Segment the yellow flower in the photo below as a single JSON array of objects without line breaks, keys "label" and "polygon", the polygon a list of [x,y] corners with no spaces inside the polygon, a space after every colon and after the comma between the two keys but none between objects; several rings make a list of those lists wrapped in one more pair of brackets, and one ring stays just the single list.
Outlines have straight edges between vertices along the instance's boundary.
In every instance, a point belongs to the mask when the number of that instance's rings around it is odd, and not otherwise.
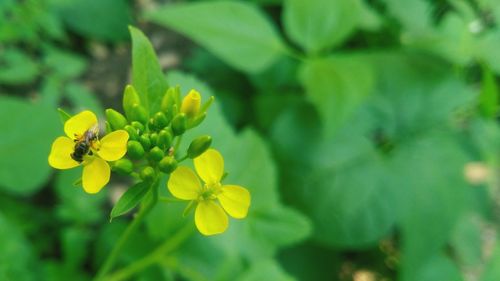
[{"label": "yellow flower", "polygon": [[64,130],[67,136],[58,137],[53,143],[48,159],[50,166],[57,169],[68,169],[83,165],[82,183],[84,190],[88,193],[97,193],[109,182],[110,174],[110,165],[105,161],[114,161],[118,160],[124,156],[126,152],[127,143],[129,136],[127,132],[123,130],[117,130],[105,136],[100,140],[98,138],[98,123],[96,115],[90,111],[83,111],[67,120],[64,125]]},{"label": "yellow flower", "polygon": [[212,235],[224,232],[228,226],[228,219],[226,212],[234,218],[241,219],[246,217],[251,199],[249,191],[241,186],[235,185],[222,185],[220,182],[224,172],[224,161],[220,153],[213,149],[209,149],[198,157],[194,159],[194,166],[200,178],[204,181],[204,185],[201,184],[197,176],[190,168],[182,166],[178,168],[172,173],[168,182],[168,188],[172,195],[180,199],[193,201],[197,204],[195,212],[195,223],[199,231],[205,235]]},{"label": "yellow flower", "polygon": [[185,113],[187,117],[192,117],[197,115],[200,109],[201,103],[201,97],[200,93],[193,89],[184,97],[184,98],[181,105],[181,112]]}]

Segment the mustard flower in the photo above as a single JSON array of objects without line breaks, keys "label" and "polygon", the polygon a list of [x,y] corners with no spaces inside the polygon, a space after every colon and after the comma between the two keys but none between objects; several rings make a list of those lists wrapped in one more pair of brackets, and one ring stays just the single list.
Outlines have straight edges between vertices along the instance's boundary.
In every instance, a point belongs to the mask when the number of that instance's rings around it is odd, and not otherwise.
[{"label": "mustard flower", "polygon": [[199,176],[203,181],[204,185],[201,184],[199,178],[190,168],[183,166],[177,168],[171,175],[167,185],[169,190],[176,198],[184,200],[190,200],[196,204],[195,217],[195,223],[198,230],[204,235],[213,235],[222,233],[228,228],[228,217],[225,212],[232,217],[238,219],[246,218],[250,204],[251,198],[249,191],[245,188],[237,185],[222,185],[221,182],[224,172],[224,161],[222,156],[216,149],[209,149],[193,160],[196,171]]},{"label": "mustard flower", "polygon": [[83,111],[67,120],[64,125],[65,136],[58,137],[53,143],[48,159],[50,166],[57,169],[68,169],[83,165],[82,184],[85,191],[92,194],[98,192],[109,182],[110,176],[110,165],[105,161],[116,161],[123,157],[126,153],[129,136],[125,130],[118,130],[110,133],[99,140],[99,136],[98,121],[96,115],[90,111]]}]

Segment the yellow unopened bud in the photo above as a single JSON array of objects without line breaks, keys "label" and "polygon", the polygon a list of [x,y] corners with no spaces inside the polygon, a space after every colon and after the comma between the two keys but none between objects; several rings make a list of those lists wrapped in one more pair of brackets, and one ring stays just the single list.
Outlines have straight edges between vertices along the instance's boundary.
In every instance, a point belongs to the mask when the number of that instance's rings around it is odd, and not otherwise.
[{"label": "yellow unopened bud", "polygon": [[197,115],[200,109],[201,105],[201,97],[200,93],[193,89],[184,97],[181,107],[181,112],[183,112],[188,118],[193,117]]}]

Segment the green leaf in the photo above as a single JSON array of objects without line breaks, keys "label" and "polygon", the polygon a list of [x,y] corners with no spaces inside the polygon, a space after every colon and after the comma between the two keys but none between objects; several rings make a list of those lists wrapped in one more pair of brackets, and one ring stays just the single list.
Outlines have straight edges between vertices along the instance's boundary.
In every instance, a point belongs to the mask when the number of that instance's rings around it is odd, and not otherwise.
[{"label": "green leaf", "polygon": [[278,57],[284,53],[284,46],[275,28],[259,9],[253,5],[240,1],[212,1],[195,3],[168,5],[148,14],[147,18],[159,24],[172,29],[187,36],[212,52],[227,63],[239,70],[251,73],[263,71],[274,63]]},{"label": "green leaf", "polygon": [[328,0],[286,0],[284,3],[283,22],[287,35],[296,43],[306,50],[309,53],[316,53],[330,48],[340,44],[352,33],[357,25],[362,11],[360,2],[356,0],[340,0],[336,1]]},{"label": "green leaf", "polygon": [[139,30],[133,27],[129,27],[132,40],[132,59],[133,71],[132,75],[133,85],[137,92],[141,100],[141,105],[148,109],[151,114],[159,111],[161,100],[168,86],[166,79],[162,71],[153,47],[145,35]]},{"label": "green leaf", "polygon": [[10,223],[0,212],[0,247],[3,249],[0,252],[0,280],[7,280],[32,281],[39,279],[37,277],[37,265],[35,262],[35,255],[30,244],[19,230],[16,225]]},{"label": "green leaf", "polygon": [[240,281],[258,281],[262,280],[285,281],[292,281],[297,280],[291,276],[282,269],[277,261],[271,259],[269,260],[263,260],[259,262],[252,265],[252,267],[235,280]]},{"label": "green leaf", "polygon": [[412,276],[408,279],[403,279],[406,281],[434,281],[438,280],[455,281],[463,281],[464,279],[461,272],[457,265],[453,263],[451,259],[443,254],[440,254],[426,260],[424,268],[417,274],[414,276]]},{"label": "green leaf", "polygon": [[39,67],[33,59],[23,52],[17,49],[7,49],[0,52],[0,82],[6,84],[17,84],[30,83],[35,79],[39,72]]},{"label": "green leaf", "polygon": [[330,137],[353,113],[359,106],[371,93],[374,86],[374,79],[372,71],[365,60],[354,55],[342,55],[338,56],[331,56],[327,58],[312,60],[305,63],[300,72],[300,79],[310,100],[317,108],[323,119],[324,132]]},{"label": "green leaf", "polygon": [[63,124],[63,126],[65,122],[71,118],[71,115],[69,114],[61,108],[58,108],[57,110],[59,114],[61,121]]},{"label": "green leaf", "polygon": [[104,1],[96,0],[76,0],[72,1],[64,1],[61,7],[60,13],[65,23],[74,31],[86,37],[90,37],[95,39],[109,41],[124,41],[127,37],[127,26],[132,22],[132,14],[128,1],[124,0],[108,0]]},{"label": "green leaf", "polygon": [[150,189],[150,185],[144,182],[140,182],[129,188],[120,198],[113,208],[110,215],[110,221],[114,218],[125,214],[137,206],[141,201]]},{"label": "green leaf", "polygon": [[[440,132],[410,141],[402,146],[394,152],[392,171],[398,175],[395,179],[395,184],[400,187],[399,192],[395,188],[392,193],[397,196],[394,207],[398,212],[402,231],[403,259],[402,274],[403,280],[420,280],[413,278],[426,266],[425,262],[433,256],[442,252],[447,242],[452,236],[452,231],[471,204],[471,191],[465,182],[462,169],[469,159],[452,134]],[[437,169],[428,163],[447,163]]]},{"label": "green leaf", "polygon": [[[47,180],[52,169],[48,165],[47,158],[49,154],[51,145],[57,135],[62,131],[56,109],[54,109],[31,103],[15,98],[4,96],[0,96],[0,120],[4,120],[0,125],[0,130],[2,133],[0,140],[0,156],[0,188],[11,193],[22,195],[26,195],[31,194],[43,187],[43,183]],[[27,171],[29,171],[29,176],[25,176]]]},{"label": "green leaf", "polygon": [[85,71],[87,67],[87,63],[85,59],[75,54],[68,52],[63,51],[59,49],[52,47],[48,47],[45,51],[44,63],[46,67],[50,69],[53,73],[51,73],[59,78],[65,79],[69,79],[77,77],[81,75]]}]

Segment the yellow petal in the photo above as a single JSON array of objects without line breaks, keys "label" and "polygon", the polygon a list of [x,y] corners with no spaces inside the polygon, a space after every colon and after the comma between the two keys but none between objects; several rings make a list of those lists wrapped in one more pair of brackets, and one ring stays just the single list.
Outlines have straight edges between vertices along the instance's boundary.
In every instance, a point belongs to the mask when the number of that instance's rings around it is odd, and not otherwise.
[{"label": "yellow petal", "polygon": [[128,133],[124,130],[119,130],[112,132],[103,137],[100,141],[100,148],[97,154],[102,158],[107,161],[115,161],[120,159],[126,154],[127,150],[127,142],[129,138]]},{"label": "yellow petal", "polygon": [[221,192],[218,196],[219,201],[226,212],[231,216],[238,219],[245,218],[248,212],[248,209],[250,205],[251,199],[250,193],[247,189],[240,186],[234,185],[225,185],[221,187]]},{"label": "yellow petal", "polygon": [[184,166],[180,166],[170,176],[169,180],[167,184],[169,190],[171,194],[177,198],[185,200],[194,200],[198,198],[202,191],[202,187],[200,182],[198,178],[194,172],[190,169]]},{"label": "yellow petal", "polygon": [[198,157],[194,159],[194,165],[197,172],[204,182],[208,184],[217,183],[221,180],[224,170],[224,161],[222,156],[217,150],[213,149],[209,149]]},{"label": "yellow petal", "polygon": [[85,164],[83,168],[82,184],[85,192],[92,194],[99,192],[109,181],[110,177],[110,167],[106,161],[98,157],[93,157],[88,164]]},{"label": "yellow petal", "polygon": [[97,124],[97,117],[93,112],[89,111],[82,111],[69,119],[65,122],[64,126],[64,130],[67,136],[73,139],[75,138],[75,135],[82,135],[90,128]]},{"label": "yellow petal", "polygon": [[57,169],[69,169],[75,167],[79,165],[79,163],[71,158],[71,155],[74,151],[75,142],[66,137],[59,137],[53,142],[52,146],[51,151],[48,158],[49,165]]},{"label": "yellow petal", "polygon": [[193,89],[184,98],[181,105],[181,112],[185,113],[187,117],[191,117],[196,115],[200,109],[201,103],[201,97],[200,93]]},{"label": "yellow petal", "polygon": [[195,215],[195,223],[199,231],[204,235],[213,235],[223,233],[227,229],[228,225],[228,218],[223,209],[217,204],[212,200],[203,200],[198,203],[196,208]]}]

